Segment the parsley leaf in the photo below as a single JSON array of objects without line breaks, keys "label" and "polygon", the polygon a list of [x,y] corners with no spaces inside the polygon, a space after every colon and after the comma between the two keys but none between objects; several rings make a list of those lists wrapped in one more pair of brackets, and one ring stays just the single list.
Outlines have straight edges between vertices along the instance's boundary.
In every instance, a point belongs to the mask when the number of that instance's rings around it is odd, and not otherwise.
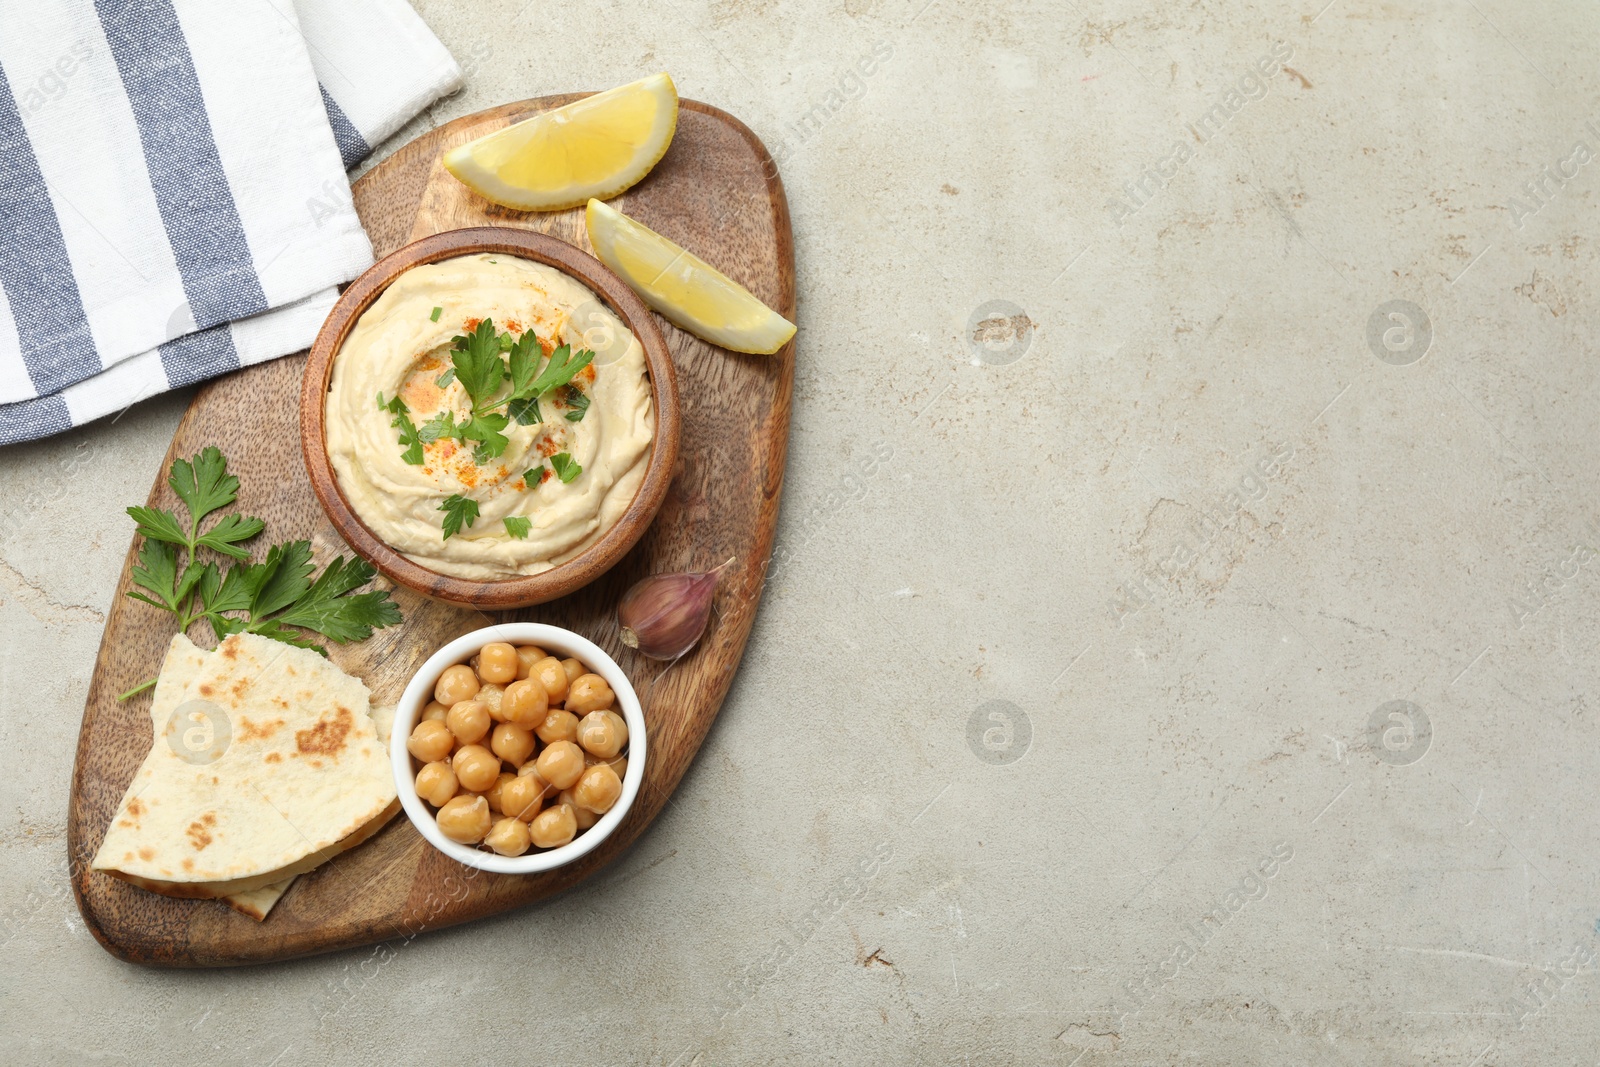
[{"label": "parsley leaf", "polygon": [[452,536],[459,533],[463,525],[471,527],[477,519],[479,512],[479,506],[477,501],[457,495],[452,495],[444,500],[437,510],[445,512],[445,517],[442,524],[443,539],[447,540]]},{"label": "parsley leaf", "polygon": [[224,517],[195,541],[196,545],[208,547],[221,554],[240,560],[248,559],[248,551],[240,547],[238,543],[252,538],[262,532],[265,526],[264,521],[258,518],[232,514]]},{"label": "parsley leaf", "polygon": [[208,609],[215,610],[214,600],[221,587],[222,579],[221,572],[215,563],[207,562],[202,569],[202,573],[196,588],[197,595],[202,603],[206,604]]},{"label": "parsley leaf", "polygon": [[173,513],[160,509],[138,506],[127,508],[127,512],[137,523],[137,533],[147,538],[179,545],[188,545],[189,536],[182,528],[177,518]]},{"label": "parsley leaf", "polygon": [[133,583],[160,599],[129,591],[127,595],[133,598],[170,611],[179,611],[179,599],[176,594],[177,572],[178,561],[176,548],[165,542],[147,538],[141,548],[138,564],[132,568],[130,575]]},{"label": "parsley leaf", "polygon": [[384,408],[395,416],[390,425],[399,430],[399,442],[407,446],[402,453],[402,460],[411,465],[421,465],[423,461],[423,442],[419,437],[417,428],[409,415],[409,407],[402,398],[396,395]]},{"label": "parsley leaf", "polygon": [[204,566],[190,562],[179,577],[177,570],[177,548],[168,544],[147,539],[141,550],[140,563],[130,572],[134,583],[159,597],[159,601],[131,590],[126,594],[130,597],[176,613],[180,612],[192,592],[204,574]]},{"label": "parsley leaf", "polygon": [[544,370],[532,384],[531,389],[534,395],[542,396],[560,386],[568,384],[574,376],[592,361],[594,354],[591,350],[585,349],[573,354],[569,345],[564,344],[552,351],[549,361]]},{"label": "parsley leaf", "polygon": [[542,414],[534,387],[543,351],[533,330],[524,332],[511,348],[508,363],[508,369],[512,390],[507,406],[507,412],[520,426],[543,422]]},{"label": "parsley leaf", "polygon": [[561,452],[550,457],[550,465],[563,484],[569,484],[577,478],[582,472],[582,467],[574,461],[569,453]]},{"label": "parsley leaf", "polygon": [[530,489],[537,488],[541,482],[544,468],[542,463],[524,472],[523,477],[526,486]]},{"label": "parsley leaf", "polygon": [[452,360],[457,380],[461,382],[472,400],[474,407],[480,406],[492,396],[506,376],[506,367],[500,353],[500,342],[490,319],[483,319],[471,335],[454,337]]},{"label": "parsley leaf", "polygon": [[530,396],[528,397],[515,397],[508,403],[507,412],[520,425],[527,425],[543,422],[542,413],[538,398]]},{"label": "parsley leaf", "polygon": [[533,331],[529,329],[512,346],[508,361],[508,370],[514,396],[528,395],[529,389],[534,383],[543,351]]},{"label": "parsley leaf", "polygon": [[448,409],[437,413],[419,429],[419,439],[424,442],[431,442],[441,439],[460,439],[460,430],[454,420],[454,413]]},{"label": "parsley leaf", "polygon": [[376,590],[350,596],[353,591],[372,580],[377,571],[366,561],[341,556],[334,559],[306,592],[274,620],[272,624],[297,626],[312,630],[338,642],[365,640],[376,629],[399,623],[401,618],[398,608],[389,598],[386,591]]},{"label": "parsley leaf", "polygon": [[314,569],[311,559],[310,541],[300,540],[270,547],[265,561],[261,564],[249,566],[245,576],[246,586],[251,596],[250,612],[254,615],[267,615],[286,607],[293,603],[310,589],[310,576]]},{"label": "parsley leaf", "polygon": [[591,400],[586,394],[574,387],[568,386],[566,392],[566,401],[570,408],[565,415],[566,420],[572,422],[581,422],[590,406]]},{"label": "parsley leaf", "polygon": [[504,414],[477,415],[464,425],[458,428],[461,439],[479,442],[474,452],[474,461],[481,465],[487,460],[497,458],[505,452],[510,440],[503,432],[511,420]]},{"label": "parsley leaf", "polygon": [[430,321],[439,322],[442,312],[442,307],[436,305],[432,310],[430,317]]},{"label": "parsley leaf", "polygon": [[518,539],[526,539],[531,529],[531,521],[528,517],[520,516],[507,516],[502,520],[509,536]]},{"label": "parsley leaf", "polygon": [[196,524],[213,511],[232,503],[236,500],[239,480],[226,472],[226,461],[217,447],[209,446],[190,461],[178,460],[173,463],[169,473],[168,484],[187,507]]},{"label": "parsley leaf", "polygon": [[205,572],[205,567],[197,563],[189,563],[178,583],[176,593],[180,601],[189,596],[199,583]]},{"label": "parsley leaf", "polygon": [[199,590],[206,612],[213,614],[228,611],[248,610],[250,606],[249,594],[243,583],[244,572],[249,568],[246,564],[235,564],[230,567],[225,578],[214,563],[207,563],[205,574],[200,581]]}]

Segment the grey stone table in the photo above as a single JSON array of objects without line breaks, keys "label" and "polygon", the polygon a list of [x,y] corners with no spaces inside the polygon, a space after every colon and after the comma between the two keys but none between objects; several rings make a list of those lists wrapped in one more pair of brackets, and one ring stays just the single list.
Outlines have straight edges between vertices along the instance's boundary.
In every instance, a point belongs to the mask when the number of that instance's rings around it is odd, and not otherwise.
[{"label": "grey stone table", "polygon": [[1600,639],[1600,443],[1595,434],[1600,89],[1593,4],[1496,0],[1283,0],[1225,5],[1082,0],[993,7],[946,0],[588,4],[428,1],[419,9],[469,70],[469,86],[396,137],[504,101],[672,71],[682,92],[739,114],[779,153],[795,221],[801,299],[796,413],[780,537],[783,556],[722,719],[662,819],[615,869],[562,900],[404,945],[229,973],[157,973],[115,962],[83,930],[62,877],[68,780],[84,690],[131,528],[120,508],[145,491],[187,398],[168,396],[67,436],[0,454],[3,742],[11,771],[0,779],[0,1059],[7,1063],[364,1064],[507,1061],[606,1064],[1591,1064],[1600,1045],[1598,646]]}]

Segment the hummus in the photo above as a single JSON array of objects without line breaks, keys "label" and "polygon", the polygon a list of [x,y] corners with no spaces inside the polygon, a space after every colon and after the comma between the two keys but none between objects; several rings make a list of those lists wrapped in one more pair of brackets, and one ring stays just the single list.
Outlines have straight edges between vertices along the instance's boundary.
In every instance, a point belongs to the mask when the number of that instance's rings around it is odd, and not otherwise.
[{"label": "hummus", "polygon": [[[358,321],[334,359],[325,411],[328,454],[346,501],[372,532],[411,560],[443,574],[482,580],[537,574],[580,554],[614,525],[637,493],[648,464],[656,423],[643,348],[624,324],[581,283],[554,268],[501,253],[468,255],[412,269],[400,275]],[[503,454],[481,462],[471,440],[429,439],[425,427],[446,412],[465,422],[473,402],[460,381],[450,379],[454,338],[474,332],[484,319],[516,338],[531,329],[547,356],[561,344],[596,352],[590,364],[539,402],[543,421],[523,425],[513,418],[502,432],[508,440]],[[398,415],[389,407],[398,396],[412,425],[422,429],[421,463],[407,462]],[[478,504],[477,517],[446,538],[444,501],[455,496]],[[572,463],[582,470],[566,483],[554,467],[570,475]]]}]

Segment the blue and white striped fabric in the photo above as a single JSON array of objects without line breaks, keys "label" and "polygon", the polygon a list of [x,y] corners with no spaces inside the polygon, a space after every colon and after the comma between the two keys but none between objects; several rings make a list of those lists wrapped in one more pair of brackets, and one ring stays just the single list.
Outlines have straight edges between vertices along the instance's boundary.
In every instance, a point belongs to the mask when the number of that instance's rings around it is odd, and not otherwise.
[{"label": "blue and white striped fabric", "polygon": [[0,445],[42,437],[125,408],[140,399],[306,348],[345,283],[373,262],[371,245],[351,205],[347,171],[424,107],[460,86],[461,69],[404,0],[0,0]]}]

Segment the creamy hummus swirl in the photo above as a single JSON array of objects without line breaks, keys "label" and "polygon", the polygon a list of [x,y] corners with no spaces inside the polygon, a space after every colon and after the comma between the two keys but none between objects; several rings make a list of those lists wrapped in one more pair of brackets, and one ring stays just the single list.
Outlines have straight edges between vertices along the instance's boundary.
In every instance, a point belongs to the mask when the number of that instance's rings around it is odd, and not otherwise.
[{"label": "creamy hummus swirl", "polygon": [[[584,285],[558,270],[513,256],[491,253],[464,256],[411,269],[400,275],[358,321],[334,359],[325,411],[327,450],[340,487],[353,510],[374,533],[405,556],[435,571],[464,578],[491,579],[539,573],[579,554],[614,525],[636,494],[647,467],[656,423],[642,345]],[[407,463],[393,415],[378,402],[400,396],[418,428],[442,410],[464,418],[472,403],[460,382],[436,383],[450,363],[452,338],[470,332],[482,319],[492,319],[495,331],[534,331],[547,352],[560,343],[596,351],[595,360],[571,382],[591,401],[581,421],[569,421],[561,389],[542,401],[543,423],[508,425],[506,453],[479,466],[470,443],[447,439],[424,444],[422,464]],[[444,539],[442,502],[457,495],[477,501],[480,513],[472,526]],[[548,459],[565,452],[583,469],[570,484],[559,480]],[[527,537],[512,537],[504,520],[528,519]],[[532,486],[524,475],[533,467],[540,472]]]}]

